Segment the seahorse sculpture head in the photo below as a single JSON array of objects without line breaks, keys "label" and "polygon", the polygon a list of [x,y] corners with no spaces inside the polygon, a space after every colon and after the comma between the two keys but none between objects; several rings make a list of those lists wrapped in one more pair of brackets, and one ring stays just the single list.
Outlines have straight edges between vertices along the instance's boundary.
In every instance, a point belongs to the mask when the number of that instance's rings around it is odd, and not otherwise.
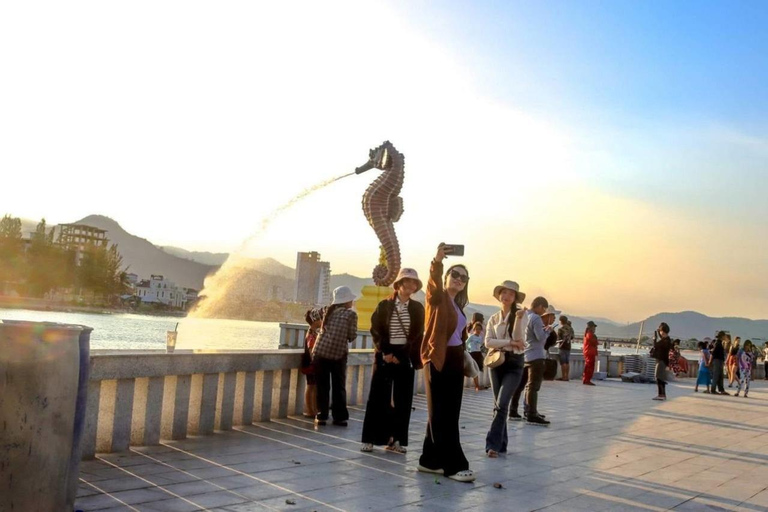
[{"label": "seahorse sculpture head", "polygon": [[404,175],[404,156],[396,150],[389,141],[385,141],[381,146],[370,150],[368,162],[354,171],[358,174],[374,168],[382,170],[382,174],[374,180],[363,195],[362,205],[364,214],[380,241],[384,262],[377,265],[373,271],[373,281],[378,286],[390,286],[394,281],[400,269],[401,261],[399,245],[394,228],[394,223],[399,220],[403,212],[403,202],[399,194],[403,185]]}]

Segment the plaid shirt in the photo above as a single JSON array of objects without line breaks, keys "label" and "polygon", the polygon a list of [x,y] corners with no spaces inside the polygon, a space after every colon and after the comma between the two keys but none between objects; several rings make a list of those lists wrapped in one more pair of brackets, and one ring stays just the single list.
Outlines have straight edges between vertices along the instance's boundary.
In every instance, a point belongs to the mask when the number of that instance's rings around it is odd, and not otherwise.
[{"label": "plaid shirt", "polygon": [[319,334],[314,346],[312,354],[313,359],[317,358],[321,358],[333,360],[339,360],[345,358],[348,353],[348,345],[356,339],[357,335],[358,318],[356,312],[351,309],[343,308],[337,308],[332,313],[330,317],[326,319],[324,328]]}]

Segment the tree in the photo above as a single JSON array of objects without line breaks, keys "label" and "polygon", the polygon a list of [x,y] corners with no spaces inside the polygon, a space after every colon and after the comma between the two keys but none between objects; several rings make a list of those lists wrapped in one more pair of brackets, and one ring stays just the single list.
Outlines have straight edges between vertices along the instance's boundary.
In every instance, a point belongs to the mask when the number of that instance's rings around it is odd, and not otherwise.
[{"label": "tree", "polygon": [[30,239],[30,246],[27,256],[28,267],[27,280],[28,294],[34,297],[41,297],[59,285],[56,281],[56,276],[59,266],[62,262],[59,248],[54,246],[54,227],[48,231],[44,217],[37,226]]},{"label": "tree", "polygon": [[20,218],[14,218],[6,214],[0,221],[0,292],[2,291],[4,283],[18,283],[23,279],[25,262],[24,259],[24,249],[21,230],[22,226]]}]

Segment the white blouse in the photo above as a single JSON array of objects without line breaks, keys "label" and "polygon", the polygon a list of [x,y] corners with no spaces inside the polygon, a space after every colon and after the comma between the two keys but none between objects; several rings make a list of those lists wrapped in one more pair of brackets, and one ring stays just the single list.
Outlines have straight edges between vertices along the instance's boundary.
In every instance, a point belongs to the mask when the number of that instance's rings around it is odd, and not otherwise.
[{"label": "white blouse", "polygon": [[[515,353],[516,354],[522,354],[524,350],[514,349],[510,344],[513,339],[509,336],[508,329],[509,314],[502,318],[503,312],[504,311],[500,310],[489,318],[487,323],[484,343],[487,348],[492,349],[498,349]],[[528,317],[525,313],[522,318],[517,321],[513,330],[513,335],[516,340],[522,341],[523,339]]]}]

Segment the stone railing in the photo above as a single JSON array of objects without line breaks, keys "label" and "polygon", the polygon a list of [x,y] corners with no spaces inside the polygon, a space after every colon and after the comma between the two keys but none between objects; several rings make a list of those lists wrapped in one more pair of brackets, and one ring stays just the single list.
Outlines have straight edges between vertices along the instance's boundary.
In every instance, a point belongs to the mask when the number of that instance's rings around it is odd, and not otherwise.
[{"label": "stone railing", "polygon": [[[91,458],[97,453],[124,451],[131,446],[154,445],[163,440],[183,439],[190,435],[208,435],[217,430],[230,430],[234,426],[302,414],[306,378],[300,373],[301,349],[284,349],[253,352],[178,352],[170,355],[163,352],[92,351],[85,432],[83,438],[83,458]],[[373,351],[354,349],[349,354],[347,369],[347,397],[349,405],[363,405],[367,401],[372,373]],[[597,370],[607,372],[609,377],[618,377],[623,366],[623,357],[599,352]],[[570,362],[570,378],[576,380],[582,376],[584,361],[581,353],[572,352]],[[425,393],[423,371],[416,371],[414,393]],[[697,361],[689,361],[689,377],[696,377]],[[487,385],[489,381],[487,368],[480,383]],[[758,365],[756,378],[763,378],[762,365]],[[465,379],[466,387],[475,386],[470,379]],[[549,356],[556,359],[556,350]]]},{"label": "stone railing", "polygon": [[[307,324],[280,323],[280,328],[279,349],[295,349],[304,347],[304,341],[308,328]],[[358,331],[357,338],[349,347],[353,349],[373,349],[374,346],[370,331]]]},{"label": "stone railing", "polygon": [[[299,371],[302,350],[272,350],[254,352],[186,353],[165,354],[161,352],[125,353],[114,352],[92,355],[85,428],[82,453],[83,458],[91,458],[97,453],[122,451],[134,446],[158,444],[161,439],[183,439],[190,435],[212,434],[216,430],[230,430],[233,426],[302,414],[304,401],[305,378]],[[352,350],[349,356],[347,375],[347,399],[352,405],[365,403],[370,385],[372,356],[370,351]]]}]

